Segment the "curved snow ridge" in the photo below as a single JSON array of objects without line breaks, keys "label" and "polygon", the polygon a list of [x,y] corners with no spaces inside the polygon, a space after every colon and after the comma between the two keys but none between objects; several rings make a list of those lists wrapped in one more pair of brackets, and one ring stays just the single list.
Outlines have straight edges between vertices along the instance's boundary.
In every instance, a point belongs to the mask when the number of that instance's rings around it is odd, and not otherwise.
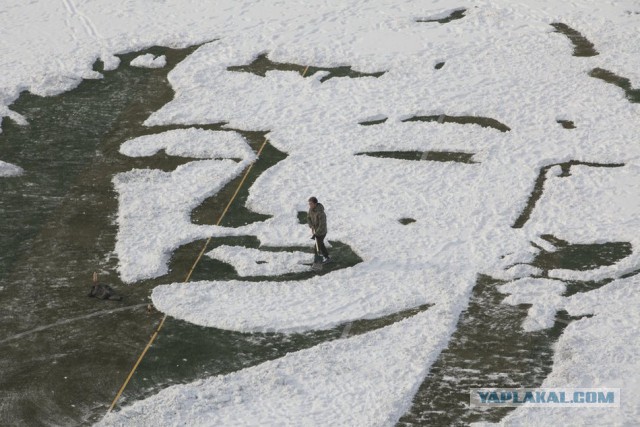
[{"label": "curved snow ridge", "polygon": [[215,194],[228,182],[240,174],[250,162],[246,161],[238,162],[228,160],[204,160],[191,162],[180,166],[171,172],[148,169],[142,170],[138,169],[116,175],[113,179],[114,186],[118,194],[118,219],[119,227],[115,249],[119,259],[119,272],[123,281],[131,283],[144,278],[156,277],[166,273],[171,253],[180,246],[195,240],[208,237],[220,227],[194,225],[190,219],[190,212],[208,197]]},{"label": "curved snow ridge", "polygon": [[171,130],[157,134],[145,135],[129,140],[122,144],[120,148],[120,153],[131,157],[140,157],[151,156],[164,149],[168,155],[185,157],[208,158],[238,158],[252,161],[256,159],[256,155],[251,149],[244,138],[240,134],[230,131],[214,131],[197,128]]},{"label": "curved snow ridge", "polygon": [[388,271],[372,269],[370,263],[363,263],[353,267],[310,279],[283,282],[205,281],[164,285],[154,288],[151,298],[157,309],[171,316],[199,325],[243,332],[257,332],[274,331],[288,333],[329,329],[343,323],[360,319],[381,317],[428,303],[447,302],[456,306],[455,298],[464,299],[462,292],[474,283],[473,274],[467,277],[438,273],[427,268],[413,271]]},{"label": "curved snow ridge", "polygon": [[277,426],[322,425],[394,425],[410,406],[413,397],[429,368],[448,340],[459,315],[459,307],[446,309],[437,305],[421,313],[383,328],[344,340],[335,340],[304,350],[288,354],[284,357],[236,372],[165,389],[156,395],[109,414],[96,425],[103,426],[155,426],[159,425],[224,426],[272,425]]},{"label": "curved snow ridge", "polygon": [[231,264],[241,277],[254,276],[275,276],[290,273],[309,271],[309,266],[303,264],[310,262],[310,255],[308,252],[296,251],[267,251],[258,249],[234,246],[222,245],[206,253],[206,256]]},{"label": "curved snow ridge", "polygon": [[[194,128],[173,130],[139,137],[127,141],[121,145],[120,152],[131,157],[151,156],[163,149],[169,155],[191,157],[222,158],[189,162],[168,173],[160,170],[137,169],[115,175],[113,182],[118,195],[118,221],[120,225],[115,248],[120,260],[119,271],[124,282],[132,282],[165,274],[168,270],[168,263],[172,252],[180,246],[198,239],[211,237],[216,231],[220,234],[228,234],[230,230],[222,231],[220,227],[195,225],[191,222],[190,213],[207,198],[215,194],[245,169],[257,157],[241,134],[230,131],[213,131]],[[240,159],[239,163],[229,158]]]},{"label": "curved snow ridge", "polygon": [[25,172],[21,167],[0,160],[0,178],[9,177],[13,177],[21,175]]}]

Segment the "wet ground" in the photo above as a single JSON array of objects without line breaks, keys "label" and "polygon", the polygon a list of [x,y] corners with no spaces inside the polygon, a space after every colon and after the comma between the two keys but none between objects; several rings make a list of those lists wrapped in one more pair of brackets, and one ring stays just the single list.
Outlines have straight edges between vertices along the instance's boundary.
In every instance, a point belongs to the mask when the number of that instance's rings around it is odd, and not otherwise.
[{"label": "wet ground", "polygon": [[[117,150],[127,139],[186,126],[144,128],[143,121],[174,96],[165,76],[173,67],[196,48],[178,50],[159,48],[120,56],[123,64],[115,71],[104,72],[104,79],[83,81],[78,88],[59,96],[44,98],[25,93],[11,106],[30,122],[24,127],[5,119],[0,137],[0,159],[23,167],[24,175],[0,180],[0,303],[3,309],[0,315],[0,425],[69,425],[90,424],[103,416],[163,315],[148,308],[150,291],[158,284],[183,281],[205,243],[200,240],[177,249],[171,261],[169,275],[127,286],[118,279],[113,251],[116,235],[117,196],[110,181],[115,174],[135,168],[155,168],[169,171],[192,159],[167,156],[164,152],[142,159],[123,156]],[[244,334],[198,327],[168,317],[161,334],[135,373],[119,404],[151,394],[168,385],[240,369],[343,335],[344,326],[328,332],[292,335],[272,334]],[[244,209],[247,190],[258,175],[285,156],[268,144],[221,225],[232,226],[267,218]],[[211,224],[217,221],[239,182],[240,176],[191,213],[194,223]],[[238,278],[231,266],[205,257],[194,270],[192,280],[218,278]],[[88,297],[94,271],[98,271],[100,282],[108,283],[125,297],[123,302],[101,301]],[[126,65],[137,55],[148,52],[167,55],[168,65],[162,69],[142,69]],[[323,274],[361,261],[348,246],[332,241],[334,254],[340,261],[323,270]],[[256,239],[249,236],[215,240],[209,248],[222,244],[259,245]],[[264,132],[241,132],[256,152],[264,140]],[[364,332],[397,320],[402,313],[358,326]],[[280,280],[299,279],[316,273],[311,272],[281,277]],[[193,126],[206,129],[220,129],[220,124]]]}]

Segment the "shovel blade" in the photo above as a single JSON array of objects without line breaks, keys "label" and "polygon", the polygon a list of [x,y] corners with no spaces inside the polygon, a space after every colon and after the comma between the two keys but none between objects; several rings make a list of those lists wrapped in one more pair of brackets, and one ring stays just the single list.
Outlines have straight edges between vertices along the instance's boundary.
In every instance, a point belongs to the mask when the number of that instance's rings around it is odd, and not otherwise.
[{"label": "shovel blade", "polygon": [[323,259],[321,255],[315,255],[314,257],[314,261],[312,265],[312,269],[315,271],[317,271],[321,270],[323,265],[322,262]]}]

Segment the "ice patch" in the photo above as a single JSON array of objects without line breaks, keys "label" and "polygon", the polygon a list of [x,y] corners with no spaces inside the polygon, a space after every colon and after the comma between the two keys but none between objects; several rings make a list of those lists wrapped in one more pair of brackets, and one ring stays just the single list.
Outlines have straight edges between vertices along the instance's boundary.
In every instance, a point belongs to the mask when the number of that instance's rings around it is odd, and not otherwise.
[{"label": "ice patch", "polygon": [[162,68],[166,66],[166,56],[162,55],[157,57],[150,53],[146,53],[148,54],[141,55],[132,60],[130,63],[131,66],[143,68]]},{"label": "ice patch", "polygon": [[100,58],[104,65],[103,66],[104,71],[112,71],[116,70],[119,66],[121,61],[117,56],[109,54],[103,54]]}]

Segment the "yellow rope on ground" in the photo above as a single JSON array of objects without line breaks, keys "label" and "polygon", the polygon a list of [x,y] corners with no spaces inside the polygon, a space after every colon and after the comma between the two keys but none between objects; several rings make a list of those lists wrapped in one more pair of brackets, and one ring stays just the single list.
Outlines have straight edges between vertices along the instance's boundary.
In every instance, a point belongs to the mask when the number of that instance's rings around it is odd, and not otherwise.
[{"label": "yellow rope on ground", "polygon": [[[139,365],[158,335],[163,326],[168,315],[165,313],[159,324],[155,331],[134,365],[123,384],[116,395],[107,412],[107,414],[111,412],[117,403]],[[255,160],[249,166],[242,179],[218,220],[216,223],[217,227],[222,221],[246,180],[251,170],[261,154],[267,142],[266,136],[265,139],[258,152]],[[208,245],[213,238],[209,236],[203,247],[187,275],[183,283],[187,283],[189,281],[194,270],[205,252]]]},{"label": "yellow rope on ground", "polygon": [[111,412],[115,406],[125,389],[140,363],[155,340],[165,321],[167,317],[166,313],[161,320],[156,330],[140,355],[130,372],[125,381],[119,390],[116,396],[108,409],[107,414]]},{"label": "yellow rope on ground", "polygon": [[[224,210],[216,223],[217,227],[219,225],[239,192],[245,181],[248,175],[255,163],[255,161],[251,163],[251,164],[245,173],[242,179]],[[206,242],[199,254],[187,276],[184,282],[188,282],[196,266],[202,257],[206,249],[212,238],[213,237],[209,237]],[[266,137],[257,154],[257,158],[260,156],[266,144],[267,140]]]},{"label": "yellow rope on ground", "polygon": [[[158,335],[158,334],[162,328],[167,317],[166,313],[161,320],[158,326],[130,372],[122,386],[115,397],[108,410],[107,414],[112,411],[146,353]],[[215,225],[219,225],[226,214],[229,208],[239,192],[253,166],[258,159],[267,143],[267,139],[266,136],[264,141],[257,153],[256,160],[251,163],[233,195]],[[196,266],[199,262],[212,238],[210,236],[206,242],[186,277],[183,283],[188,282]],[[308,64],[303,72],[302,76],[304,78],[309,68]]]}]

